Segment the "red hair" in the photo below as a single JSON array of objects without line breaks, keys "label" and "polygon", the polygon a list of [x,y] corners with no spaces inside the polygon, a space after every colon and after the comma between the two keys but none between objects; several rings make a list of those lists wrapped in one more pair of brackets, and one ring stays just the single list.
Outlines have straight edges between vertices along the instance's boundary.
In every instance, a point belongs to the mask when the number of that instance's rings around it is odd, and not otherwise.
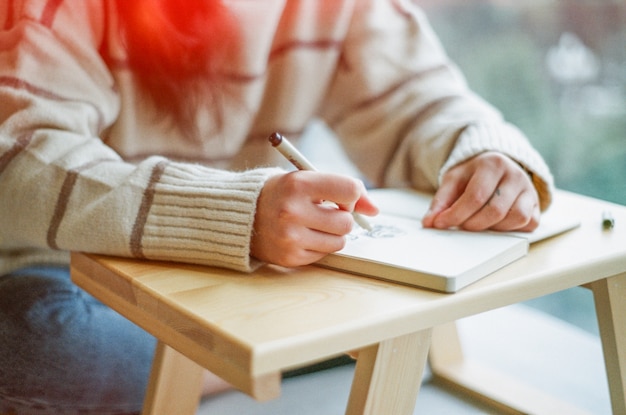
[{"label": "red hair", "polygon": [[128,64],[134,73],[141,88],[155,105],[158,113],[169,117],[174,123],[187,137],[198,139],[197,128],[195,121],[198,108],[203,107],[215,114],[219,127],[220,111],[214,86],[215,80],[215,68],[227,51],[235,37],[234,26],[227,10],[219,0],[117,0],[117,6],[128,56]]}]

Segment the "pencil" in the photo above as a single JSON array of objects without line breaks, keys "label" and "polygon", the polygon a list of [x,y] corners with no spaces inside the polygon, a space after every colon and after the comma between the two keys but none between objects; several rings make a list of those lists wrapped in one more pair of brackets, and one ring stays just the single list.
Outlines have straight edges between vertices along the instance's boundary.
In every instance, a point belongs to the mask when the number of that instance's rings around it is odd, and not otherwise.
[{"label": "pencil", "polygon": [[[269,136],[269,140],[272,146],[276,149],[299,170],[317,171],[317,170],[282,134],[275,132]],[[363,216],[356,212],[351,212],[355,222],[364,229],[368,231],[372,231],[372,226]]]}]

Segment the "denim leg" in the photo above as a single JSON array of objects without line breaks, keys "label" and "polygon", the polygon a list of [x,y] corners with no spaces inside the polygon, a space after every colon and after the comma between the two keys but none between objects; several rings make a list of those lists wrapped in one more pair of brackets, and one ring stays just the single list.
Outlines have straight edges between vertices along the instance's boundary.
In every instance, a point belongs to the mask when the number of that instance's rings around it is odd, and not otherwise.
[{"label": "denim leg", "polygon": [[49,267],[32,267],[0,277],[0,413],[8,413],[34,415],[44,414],[67,415],[136,413],[140,411],[144,396],[156,342],[153,337],[86,293],[71,282],[67,268]]}]

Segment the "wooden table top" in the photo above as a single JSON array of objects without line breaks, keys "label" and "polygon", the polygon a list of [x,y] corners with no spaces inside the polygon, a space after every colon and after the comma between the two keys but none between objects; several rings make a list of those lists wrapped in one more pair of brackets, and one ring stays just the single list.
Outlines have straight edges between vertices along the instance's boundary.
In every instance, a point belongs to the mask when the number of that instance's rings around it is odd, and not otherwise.
[{"label": "wooden table top", "polygon": [[[217,372],[221,370],[238,370],[254,378],[356,349],[387,339],[414,332],[467,316],[626,272],[626,207],[612,204],[566,192],[558,191],[554,208],[569,209],[581,217],[581,226],[564,234],[532,245],[528,255],[455,294],[444,294],[310,266],[294,269],[266,266],[249,275],[222,269],[173,263],[146,261],[73,253],[72,258],[72,277],[74,281],[152,333],[158,334],[174,347],[187,351],[193,359]],[[616,223],[613,230],[602,230],[602,211],[611,210]]]}]

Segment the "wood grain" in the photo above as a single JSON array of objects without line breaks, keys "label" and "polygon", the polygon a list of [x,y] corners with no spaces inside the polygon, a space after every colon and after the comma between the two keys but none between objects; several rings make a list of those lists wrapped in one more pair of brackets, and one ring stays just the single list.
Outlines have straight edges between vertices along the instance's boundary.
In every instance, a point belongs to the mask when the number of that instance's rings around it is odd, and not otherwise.
[{"label": "wood grain", "polygon": [[[566,192],[558,192],[555,199],[555,209],[568,209],[581,217],[581,226],[567,233],[532,245],[527,256],[454,294],[444,294],[310,266],[294,269],[266,266],[249,275],[223,269],[153,261],[143,261],[77,253],[72,253],[72,277],[75,282],[173,348],[257,399],[269,399],[279,395],[281,371],[351,351],[379,347],[394,339],[403,338],[464,317],[580,285],[592,283],[626,272],[626,208]],[[614,378],[624,378],[624,333],[617,325],[624,327],[624,294],[614,281],[609,288],[599,285],[598,298],[610,301],[610,306],[599,309],[599,316],[609,327],[603,331],[603,342],[605,334]],[[616,225],[612,231],[603,231],[601,225],[602,211],[612,210]],[[615,386],[614,398],[619,409],[623,406],[624,384]],[[385,388],[378,384],[369,393]]]}]

